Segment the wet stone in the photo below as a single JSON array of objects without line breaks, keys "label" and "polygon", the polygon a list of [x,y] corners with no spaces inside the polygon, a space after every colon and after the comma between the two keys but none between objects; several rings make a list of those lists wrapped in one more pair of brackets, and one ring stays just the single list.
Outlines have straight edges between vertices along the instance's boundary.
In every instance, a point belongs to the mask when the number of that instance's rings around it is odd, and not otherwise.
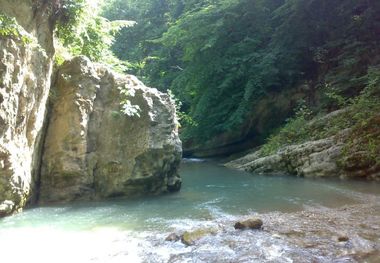
[{"label": "wet stone", "polygon": [[339,236],[338,238],[338,242],[347,242],[349,239],[349,237],[345,236]]},{"label": "wet stone", "polygon": [[197,229],[193,231],[188,231],[184,232],[181,238],[182,243],[188,246],[194,245],[196,241],[208,235],[215,235],[217,232],[217,230],[212,228],[200,228],[202,229]]},{"label": "wet stone", "polygon": [[180,236],[175,233],[172,233],[168,235],[165,239],[165,241],[175,242],[180,240],[181,238]]},{"label": "wet stone", "polygon": [[263,224],[263,221],[260,219],[256,218],[252,218],[247,220],[241,221],[236,222],[234,226],[235,229],[261,229]]}]

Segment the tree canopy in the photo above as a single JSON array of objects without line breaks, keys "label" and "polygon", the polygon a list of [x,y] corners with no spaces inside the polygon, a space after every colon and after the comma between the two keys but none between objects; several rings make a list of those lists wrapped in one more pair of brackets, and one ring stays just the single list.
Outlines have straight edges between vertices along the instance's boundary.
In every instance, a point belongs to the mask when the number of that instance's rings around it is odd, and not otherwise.
[{"label": "tree canopy", "polygon": [[[114,0],[105,2],[99,15],[87,20],[80,32],[73,35],[70,27],[60,31],[60,35],[66,45],[71,45],[74,52],[86,54],[94,59],[110,55],[109,47],[118,59],[128,62],[129,67],[126,72],[136,74],[149,85],[164,91],[170,90],[181,103],[182,119],[182,136],[200,141],[207,140],[218,134],[231,132],[242,127],[258,102],[269,94],[291,90],[307,83],[305,93],[307,106],[317,109],[333,109],[339,106],[335,98],[357,96],[368,81],[368,71],[379,71],[380,2],[363,0],[215,0]],[[133,27],[124,27],[118,32],[108,25],[120,20],[137,21]],[[84,0],[75,1],[66,0],[80,5]]]}]

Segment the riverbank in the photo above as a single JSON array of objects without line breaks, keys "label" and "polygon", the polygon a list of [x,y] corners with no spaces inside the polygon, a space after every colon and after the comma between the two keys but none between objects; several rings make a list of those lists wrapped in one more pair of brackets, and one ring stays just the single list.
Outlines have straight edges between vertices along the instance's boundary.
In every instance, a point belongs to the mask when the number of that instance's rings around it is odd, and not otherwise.
[{"label": "riverbank", "polygon": [[302,115],[292,119],[276,134],[272,135],[263,146],[239,158],[224,164],[228,167],[256,174],[281,173],[287,173],[302,177],[323,177],[347,179],[348,178],[363,179],[380,181],[380,143],[380,116],[378,112],[380,105],[376,99],[364,93],[350,107],[317,117],[309,120]]}]

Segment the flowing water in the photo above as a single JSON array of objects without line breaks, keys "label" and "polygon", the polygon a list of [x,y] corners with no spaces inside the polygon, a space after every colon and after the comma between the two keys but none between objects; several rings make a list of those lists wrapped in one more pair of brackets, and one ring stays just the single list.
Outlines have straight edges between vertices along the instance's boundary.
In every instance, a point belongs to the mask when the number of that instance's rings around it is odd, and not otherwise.
[{"label": "flowing water", "polygon": [[[264,215],[268,218],[275,217],[278,221],[282,216],[316,208],[330,209],[360,203],[362,195],[369,194],[377,197],[380,193],[379,183],[306,179],[287,176],[255,176],[242,172],[231,170],[213,163],[199,160],[184,160],[181,169],[181,175],[183,179],[183,186],[180,192],[172,194],[127,200],[118,199],[101,202],[81,203],[30,208],[17,215],[0,220],[0,254],[1,262],[178,262],[291,262],[308,255],[306,251],[290,247],[285,240],[267,232],[236,232],[233,228],[233,221],[245,215]],[[218,234],[204,237],[196,246],[186,246],[180,242],[167,242],[164,237],[173,232],[178,233],[197,228],[217,228]],[[320,261],[330,259],[328,255]]]}]

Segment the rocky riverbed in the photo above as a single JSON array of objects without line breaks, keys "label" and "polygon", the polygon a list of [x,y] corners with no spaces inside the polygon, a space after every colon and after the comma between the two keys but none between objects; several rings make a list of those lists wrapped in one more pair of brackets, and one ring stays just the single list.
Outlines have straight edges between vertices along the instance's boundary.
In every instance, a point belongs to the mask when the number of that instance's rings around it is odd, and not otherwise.
[{"label": "rocky riverbed", "polygon": [[[112,231],[107,243],[112,244],[113,250],[104,251],[100,250],[93,253],[91,262],[120,262],[124,260],[132,260],[136,262],[162,263],[197,262],[299,262],[379,262],[380,256],[380,200],[379,196],[363,195],[355,196],[360,203],[337,208],[315,207],[306,207],[303,211],[287,213],[279,212],[273,212],[260,214],[254,213],[244,216],[235,216],[217,213],[210,217],[205,216],[204,220],[172,220],[170,229],[161,232],[157,231],[126,232],[113,236]],[[233,227],[238,220],[246,220],[251,218],[260,218],[264,223],[262,229],[250,229],[240,230]],[[179,238],[172,238],[175,234]]]},{"label": "rocky riverbed", "polygon": [[[7,248],[8,253],[3,254],[4,259],[10,259],[14,262],[38,258],[39,262],[49,262],[53,259],[57,259],[55,262],[125,262],[171,263],[188,262],[289,262],[363,262],[378,263],[380,256],[380,197],[366,196],[366,201],[359,204],[345,206],[338,208],[314,207],[306,207],[303,211],[287,213],[275,212],[260,214],[255,213],[244,216],[236,216],[221,214],[198,220],[190,219],[174,219],[168,222],[170,227],[161,231],[157,230],[151,230],[149,224],[144,231],[122,230],[112,226],[95,228],[90,231],[80,232],[62,232],[47,228],[26,231],[21,228],[18,232],[29,245],[25,247],[25,253],[16,253],[20,240],[16,238],[18,234],[13,231],[9,233],[5,230],[0,231],[0,246]],[[251,229],[239,230],[234,228],[235,222],[253,217],[262,219],[263,223],[263,229]],[[188,244],[181,239],[165,240],[171,233],[175,233],[179,236],[185,233],[189,237],[195,238]],[[46,252],[41,255],[36,247],[46,243],[40,241],[49,239]],[[37,238],[38,244],[31,242]]]},{"label": "rocky riverbed", "polygon": [[[377,262],[380,258],[380,200],[379,196],[363,195],[358,195],[359,204],[345,206],[338,208],[314,207],[305,207],[304,211],[289,213],[276,212],[261,214],[253,214],[242,218],[236,217],[223,217],[199,222],[197,227],[192,226],[194,231],[199,233],[203,228],[205,235],[197,240],[190,246],[184,245],[180,241],[172,242],[168,241],[163,242],[165,234],[159,234],[150,238],[150,249],[142,249],[153,251],[144,256],[144,261],[149,262]],[[235,230],[233,226],[237,220],[246,219],[251,217],[259,217],[264,223],[262,230]],[[166,257],[159,255],[160,251],[167,251]],[[216,232],[207,232],[207,229],[214,229],[218,228]],[[180,231],[178,225],[173,227],[175,231]]]}]

